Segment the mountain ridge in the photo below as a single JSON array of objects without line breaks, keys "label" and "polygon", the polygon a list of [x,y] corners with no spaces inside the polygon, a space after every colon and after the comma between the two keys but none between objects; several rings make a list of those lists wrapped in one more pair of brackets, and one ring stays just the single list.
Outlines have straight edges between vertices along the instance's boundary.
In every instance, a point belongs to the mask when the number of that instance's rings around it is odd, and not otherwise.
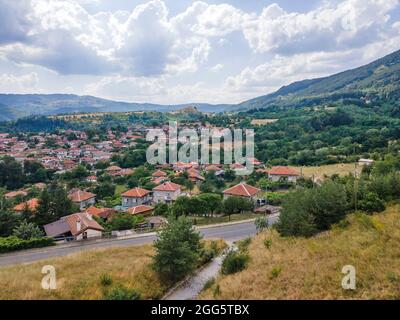
[{"label": "mountain ridge", "polygon": [[354,98],[359,100],[368,96],[372,99],[376,98],[390,100],[400,98],[400,50],[392,53],[365,65],[329,76],[298,81],[281,87],[277,91],[236,104],[219,104],[197,103],[173,104],[169,105],[161,104],[127,102],[110,100],[87,95],[63,94],[0,94],[0,121],[6,121],[33,115],[50,115],[72,113],[112,112],[143,111],[152,111],[171,112],[192,105],[197,107],[199,111],[208,112],[238,111],[259,108],[264,108],[274,105],[282,107],[297,107],[318,105],[324,103],[333,103],[338,100],[346,98]]}]

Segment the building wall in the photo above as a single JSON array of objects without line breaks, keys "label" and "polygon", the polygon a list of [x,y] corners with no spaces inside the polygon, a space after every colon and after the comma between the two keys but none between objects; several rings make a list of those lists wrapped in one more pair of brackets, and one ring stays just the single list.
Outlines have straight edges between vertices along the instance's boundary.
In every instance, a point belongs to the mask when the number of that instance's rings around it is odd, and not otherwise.
[{"label": "building wall", "polygon": [[172,201],[176,200],[176,199],[181,193],[181,191],[179,189],[174,192],[170,191],[154,191],[153,194],[153,202],[158,203],[166,202],[166,198],[168,198]]},{"label": "building wall", "polygon": [[83,201],[77,204],[80,206],[80,210],[83,210],[95,204],[96,200],[95,198],[90,198],[92,199],[89,199],[85,201]]},{"label": "building wall", "polygon": [[[87,238],[100,237],[102,236],[102,232],[97,230],[95,230],[89,229],[85,231],[87,234]],[[76,240],[82,240],[83,238],[83,234],[81,234],[76,237]]]},{"label": "building wall", "polygon": [[150,197],[148,196],[146,196],[141,198],[127,197],[122,197],[122,204],[120,204],[124,207],[129,208],[140,205],[148,203],[150,201]]},{"label": "building wall", "polygon": [[298,177],[296,176],[289,176],[273,175],[269,175],[269,179],[274,182],[278,182],[282,180],[287,180],[289,182],[296,182]]}]

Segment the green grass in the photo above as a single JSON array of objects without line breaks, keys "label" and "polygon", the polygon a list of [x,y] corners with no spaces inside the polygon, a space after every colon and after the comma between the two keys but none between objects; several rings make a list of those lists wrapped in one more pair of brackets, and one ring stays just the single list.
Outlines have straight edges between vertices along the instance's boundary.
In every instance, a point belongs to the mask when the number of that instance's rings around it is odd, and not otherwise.
[{"label": "green grass", "polygon": [[115,194],[116,196],[120,195],[129,189],[127,185],[116,185]]}]

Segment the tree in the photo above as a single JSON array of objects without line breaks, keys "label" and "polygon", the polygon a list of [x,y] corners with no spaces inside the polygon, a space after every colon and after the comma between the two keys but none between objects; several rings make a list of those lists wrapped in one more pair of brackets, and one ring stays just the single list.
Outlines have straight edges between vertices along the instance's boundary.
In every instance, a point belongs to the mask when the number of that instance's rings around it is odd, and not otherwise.
[{"label": "tree", "polygon": [[232,196],[224,200],[223,205],[223,212],[229,216],[229,221],[231,215],[237,213],[241,213],[245,211],[251,211],[253,207],[253,203],[249,200],[244,198],[236,197]]},{"label": "tree", "polygon": [[372,192],[368,192],[359,203],[359,209],[360,209],[369,213],[380,212],[384,211],[385,209],[385,204],[383,200],[379,198],[377,194]]},{"label": "tree", "polygon": [[38,227],[38,226],[33,223],[29,223],[25,221],[23,221],[20,225],[13,230],[13,235],[21,239],[28,240],[32,238],[39,238],[43,237],[43,233]]},{"label": "tree", "polygon": [[156,252],[155,256],[153,258],[153,267],[157,273],[158,272],[162,279],[169,281],[176,281],[181,279],[193,271],[194,271],[198,263],[202,246],[200,241],[201,237],[199,233],[194,231],[192,224],[187,218],[183,217],[176,218],[170,217],[168,225],[159,233],[154,245]]},{"label": "tree", "polygon": [[198,198],[204,201],[205,205],[206,213],[212,214],[210,215],[213,216],[214,212],[218,211],[221,208],[222,202],[221,196],[217,194],[211,193],[203,193],[198,196]]},{"label": "tree", "polygon": [[6,155],[0,162],[0,186],[4,186],[11,190],[17,189],[23,186],[25,178],[22,170],[22,166],[13,158]]},{"label": "tree", "polygon": [[98,185],[95,189],[95,192],[98,198],[101,199],[105,198],[106,197],[110,197],[114,196],[116,187],[115,186],[114,184],[107,182],[106,183],[102,183]]},{"label": "tree", "polygon": [[0,237],[7,237],[11,235],[14,229],[15,228],[19,225],[21,221],[21,217],[18,215],[12,212],[5,211],[1,211],[0,214]]},{"label": "tree", "polygon": [[126,213],[121,213],[114,216],[113,217],[110,223],[111,229],[111,230],[115,230],[120,231],[133,229],[135,227],[136,223],[136,218],[130,214]]},{"label": "tree", "polygon": [[284,236],[303,236],[310,237],[318,232],[328,230],[330,226],[338,222],[344,218],[348,208],[347,195],[344,186],[338,183],[331,181],[327,181],[321,187],[313,189],[305,189],[292,192],[284,199],[279,221],[276,226],[278,231]]}]

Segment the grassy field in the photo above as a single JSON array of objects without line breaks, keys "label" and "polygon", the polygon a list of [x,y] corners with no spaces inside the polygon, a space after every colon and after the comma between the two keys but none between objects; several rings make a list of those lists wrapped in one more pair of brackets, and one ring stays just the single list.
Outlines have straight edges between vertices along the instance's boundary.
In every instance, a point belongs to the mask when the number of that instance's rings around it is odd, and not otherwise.
[{"label": "grassy field", "polygon": [[257,125],[259,126],[271,124],[276,122],[280,119],[253,119],[251,122],[252,125]]},{"label": "grassy field", "polygon": [[[330,231],[310,239],[296,238],[282,238],[274,231],[259,235],[253,240],[249,248],[250,261],[246,270],[236,274],[218,278],[213,286],[202,294],[200,298],[211,299],[400,299],[400,205],[394,205],[381,214],[374,216],[369,216],[360,214],[348,216],[348,221]],[[341,272],[345,265],[353,265],[356,269],[356,290],[346,290],[342,289],[341,283],[344,276]]]},{"label": "grassy field", "polygon": [[[153,249],[151,245],[123,248],[116,248],[97,250],[73,254],[64,257],[49,259],[34,263],[0,268],[0,300],[13,299],[38,299],[42,300],[49,299],[102,299],[107,287],[102,286],[100,280],[101,275],[106,274],[110,276],[113,282],[111,286],[123,285],[130,289],[135,289],[139,291],[142,299],[156,299],[162,297],[168,287],[162,284],[150,266],[152,262]],[[43,290],[40,285],[44,275],[40,272],[45,265],[55,266],[57,279],[57,290]],[[221,250],[226,246],[222,240],[217,240],[217,247]],[[211,242],[207,241],[205,245],[209,246]]]},{"label": "grassy field", "polygon": [[232,222],[246,220],[258,218],[259,214],[249,213],[245,213],[243,214],[232,214],[229,220],[229,216],[215,217],[190,217],[196,225],[205,225],[221,223]]},{"label": "grassy field", "polygon": [[357,174],[361,173],[362,167],[357,165],[356,169],[354,163],[348,163],[344,164],[339,164],[327,165],[311,167],[294,167],[298,172],[303,174],[306,178],[312,178],[313,176],[316,178],[323,178],[325,174],[328,177],[338,173],[340,176],[344,176],[350,173],[354,174],[355,170],[356,170]]}]

